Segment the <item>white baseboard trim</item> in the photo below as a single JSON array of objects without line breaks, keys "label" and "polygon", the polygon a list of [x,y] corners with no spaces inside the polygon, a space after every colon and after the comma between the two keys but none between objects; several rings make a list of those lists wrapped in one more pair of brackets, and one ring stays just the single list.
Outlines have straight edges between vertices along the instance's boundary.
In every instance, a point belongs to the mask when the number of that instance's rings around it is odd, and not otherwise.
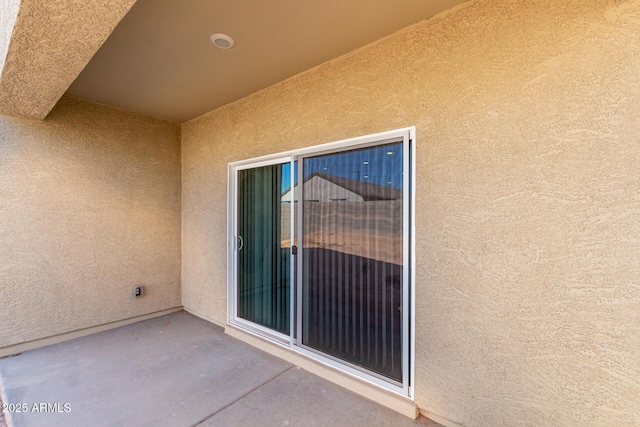
[{"label": "white baseboard trim", "polygon": [[131,324],[184,310],[181,306],[143,315],[121,320],[99,325],[56,335],[0,348],[0,358],[19,354],[25,351],[31,350],[59,343],[81,337],[117,328]]},{"label": "white baseboard trim", "polygon": [[360,380],[353,376],[340,371],[281,345],[249,333],[230,325],[226,325],[225,332],[229,335],[308,371],[384,406],[412,419],[417,418],[419,414],[418,409],[413,401],[393,393],[384,390],[376,386]]}]

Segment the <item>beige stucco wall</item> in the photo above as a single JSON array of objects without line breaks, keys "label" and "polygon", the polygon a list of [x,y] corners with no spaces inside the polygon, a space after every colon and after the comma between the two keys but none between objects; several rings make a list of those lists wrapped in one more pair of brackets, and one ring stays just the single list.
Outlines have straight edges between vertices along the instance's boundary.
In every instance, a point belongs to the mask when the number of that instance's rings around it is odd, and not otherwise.
[{"label": "beige stucco wall", "polygon": [[[0,115],[0,292],[0,348],[180,306],[180,223],[181,219],[180,130],[178,125],[64,97],[44,121],[28,120]],[[143,284],[147,292],[143,298],[133,299],[133,286]]]},{"label": "beige stucco wall", "polygon": [[133,5],[136,0],[84,1],[52,0],[0,0],[0,112],[24,117],[44,119],[92,57]]},{"label": "beige stucco wall", "polygon": [[20,1],[18,0],[0,0],[0,9],[3,13],[0,13],[0,76],[2,72],[6,58],[16,18],[18,13]]},{"label": "beige stucco wall", "polygon": [[383,40],[183,125],[183,303],[186,308],[223,324],[226,318],[226,165],[232,161],[412,125],[417,126],[416,402],[421,408],[468,426],[529,425],[640,425],[640,1],[586,0],[556,1],[476,0],[435,19],[420,23]]}]

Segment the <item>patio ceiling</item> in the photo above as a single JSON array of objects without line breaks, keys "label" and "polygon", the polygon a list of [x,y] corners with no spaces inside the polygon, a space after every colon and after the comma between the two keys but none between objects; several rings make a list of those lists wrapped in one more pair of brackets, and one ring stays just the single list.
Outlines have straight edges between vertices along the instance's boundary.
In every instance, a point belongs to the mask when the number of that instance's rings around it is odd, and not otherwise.
[{"label": "patio ceiling", "polygon": [[[3,34],[10,42],[0,80],[0,112],[43,119],[66,90],[69,95],[177,122],[183,122],[309,69],[457,5],[466,0],[363,0],[308,2],[293,0],[262,1],[192,0],[178,2],[173,0],[119,0],[110,2],[61,0],[46,2],[6,0],[19,14],[12,34],[5,30],[11,18],[2,18]],[[217,49],[208,39],[212,33],[227,33],[235,39],[237,46],[228,50]]]}]

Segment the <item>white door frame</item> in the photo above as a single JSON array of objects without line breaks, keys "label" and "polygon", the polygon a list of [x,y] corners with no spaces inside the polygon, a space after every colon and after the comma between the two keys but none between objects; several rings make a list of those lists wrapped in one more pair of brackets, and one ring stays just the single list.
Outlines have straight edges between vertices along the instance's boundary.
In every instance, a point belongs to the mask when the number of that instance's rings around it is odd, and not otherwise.
[{"label": "white door frame", "polygon": [[[228,164],[227,273],[227,322],[231,325],[284,345],[290,349],[386,389],[412,399],[414,398],[415,354],[415,321],[413,321],[415,310],[415,160],[415,127],[408,127],[394,130],[275,154]],[[300,203],[296,214],[294,200],[295,162],[298,161],[298,185],[302,182],[303,167],[301,161],[308,156],[313,156],[384,144],[392,141],[403,142],[403,241],[403,294],[402,383],[397,383],[387,378],[304,346],[299,342],[302,335],[302,302],[300,289],[302,272],[300,255],[294,258],[290,264],[290,332],[289,336],[277,332],[237,317],[237,235],[237,210],[238,206],[237,187],[238,171],[275,164],[290,163],[292,196],[291,211],[291,241],[293,246],[296,238],[298,248],[302,247],[301,235],[294,225],[294,215],[298,215],[298,227],[302,226],[302,204]],[[298,193],[300,198],[303,190],[301,185]],[[299,264],[294,278],[295,263]]]}]

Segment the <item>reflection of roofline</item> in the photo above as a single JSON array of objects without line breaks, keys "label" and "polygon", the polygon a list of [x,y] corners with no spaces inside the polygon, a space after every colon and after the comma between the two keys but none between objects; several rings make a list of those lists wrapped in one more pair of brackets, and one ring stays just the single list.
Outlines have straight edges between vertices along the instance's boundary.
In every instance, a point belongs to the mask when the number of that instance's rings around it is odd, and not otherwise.
[{"label": "reflection of roofline", "polygon": [[[384,200],[391,200],[402,199],[402,190],[394,187],[390,187],[363,181],[340,177],[333,175],[320,172],[314,172],[304,179],[305,183],[316,176],[354,193],[362,197],[365,201]],[[291,186],[281,193],[281,197],[291,190]]]}]

